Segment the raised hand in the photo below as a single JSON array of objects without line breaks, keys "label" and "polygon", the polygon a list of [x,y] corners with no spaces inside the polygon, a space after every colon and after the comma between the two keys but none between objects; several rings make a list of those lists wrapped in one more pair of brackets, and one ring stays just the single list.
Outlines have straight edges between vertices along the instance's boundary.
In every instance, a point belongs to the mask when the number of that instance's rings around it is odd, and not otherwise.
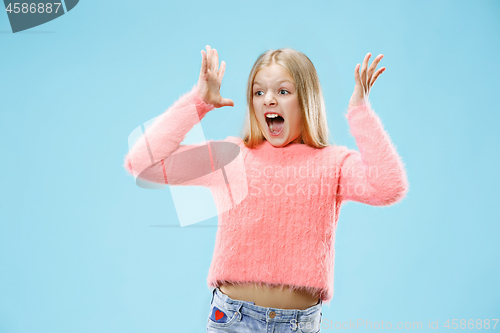
[{"label": "raised hand", "polygon": [[361,75],[359,71],[360,64],[357,64],[355,68],[355,82],[356,82],[353,94],[351,97],[349,104],[349,108],[352,108],[358,106],[362,103],[363,99],[368,99],[369,93],[372,86],[380,74],[385,71],[386,68],[384,67],[375,72],[375,70],[380,61],[383,57],[382,53],[375,59],[367,70],[368,65],[368,61],[372,53],[368,53],[365,57],[361,70]]},{"label": "raised hand", "polygon": [[222,98],[220,94],[220,88],[225,69],[225,63],[223,60],[219,70],[219,64],[218,53],[208,45],[206,47],[206,54],[204,50],[201,51],[202,57],[202,64],[199,79],[197,86],[200,97],[208,104],[213,104],[217,108],[225,106],[234,106],[234,102],[230,99]]}]

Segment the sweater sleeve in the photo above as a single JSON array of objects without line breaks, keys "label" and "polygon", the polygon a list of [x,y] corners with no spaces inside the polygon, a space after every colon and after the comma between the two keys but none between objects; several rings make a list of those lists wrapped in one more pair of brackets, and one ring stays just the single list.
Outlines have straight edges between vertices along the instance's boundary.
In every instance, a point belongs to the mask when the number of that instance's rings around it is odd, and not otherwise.
[{"label": "sweater sleeve", "polygon": [[365,99],[360,106],[349,109],[345,115],[348,121],[352,134],[355,138],[359,151],[348,149],[344,147],[341,159],[338,193],[342,200],[350,200],[377,206],[383,206],[395,203],[403,199],[408,191],[409,186],[404,165],[382,124],[381,120],[372,109],[369,100]]},{"label": "sweater sleeve", "polygon": [[125,157],[123,166],[131,175],[154,183],[174,185],[189,185],[210,186],[210,175],[213,170],[212,157],[210,153],[210,145],[180,145],[186,135],[215,105],[205,103],[199,96],[196,84],[189,92],[184,94],[168,109],[154,120],[151,126],[146,129],[144,134],[134,143]]}]

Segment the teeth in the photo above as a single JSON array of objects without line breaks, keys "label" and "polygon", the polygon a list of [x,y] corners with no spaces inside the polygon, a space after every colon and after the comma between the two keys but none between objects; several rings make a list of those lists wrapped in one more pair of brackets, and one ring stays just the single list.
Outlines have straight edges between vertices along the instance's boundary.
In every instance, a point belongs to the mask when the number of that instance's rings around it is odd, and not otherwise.
[{"label": "teeth", "polygon": [[274,113],[272,114],[267,114],[266,117],[269,118],[275,118],[279,116],[278,114]]}]

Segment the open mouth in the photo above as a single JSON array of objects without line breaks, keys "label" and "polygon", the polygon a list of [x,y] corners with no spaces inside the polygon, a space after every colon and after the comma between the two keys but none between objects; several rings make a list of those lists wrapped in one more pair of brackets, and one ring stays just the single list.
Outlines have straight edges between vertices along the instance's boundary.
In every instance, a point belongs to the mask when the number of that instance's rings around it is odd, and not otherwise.
[{"label": "open mouth", "polygon": [[280,134],[282,131],[284,127],[284,118],[279,115],[275,113],[270,113],[266,114],[266,120],[270,133],[270,134],[275,136]]}]

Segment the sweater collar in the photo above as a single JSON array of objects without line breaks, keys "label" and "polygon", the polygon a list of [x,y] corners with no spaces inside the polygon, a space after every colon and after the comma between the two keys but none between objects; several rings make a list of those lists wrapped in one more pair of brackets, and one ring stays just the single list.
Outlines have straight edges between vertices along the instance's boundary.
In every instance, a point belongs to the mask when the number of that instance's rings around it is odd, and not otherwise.
[{"label": "sweater collar", "polygon": [[262,147],[271,148],[281,149],[285,148],[285,149],[293,147],[299,147],[306,146],[306,144],[294,143],[290,143],[284,147],[275,147],[267,140],[263,140],[262,144],[261,142]]}]

